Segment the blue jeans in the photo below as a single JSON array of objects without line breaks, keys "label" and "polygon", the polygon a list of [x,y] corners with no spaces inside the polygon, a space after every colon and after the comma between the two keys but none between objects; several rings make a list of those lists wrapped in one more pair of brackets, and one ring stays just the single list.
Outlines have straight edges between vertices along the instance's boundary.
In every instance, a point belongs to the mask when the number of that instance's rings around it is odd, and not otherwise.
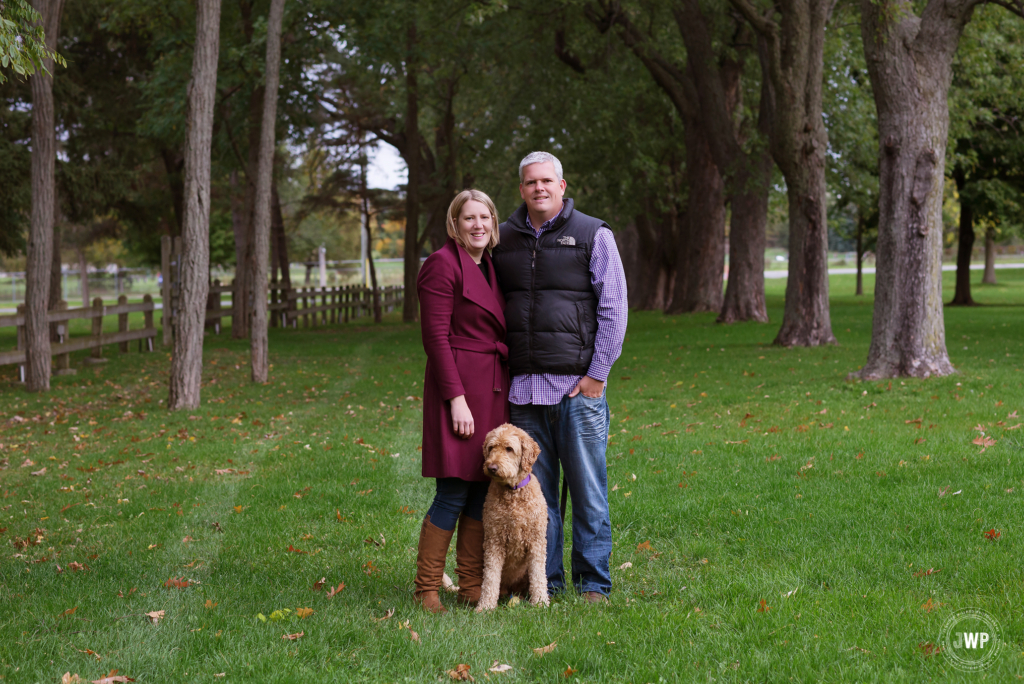
[{"label": "blue jeans", "polygon": [[511,422],[528,433],[539,444],[541,453],[533,469],[539,480],[548,508],[547,547],[547,573],[549,594],[565,590],[565,575],[563,567],[563,526],[559,504],[559,482],[560,468],[564,470],[572,502],[572,538],[571,567],[573,584],[580,593],[593,591],[607,595],[611,589],[610,562],[612,543],[607,489],[606,450],[610,411],[605,397],[593,398],[585,397],[582,392],[571,398],[566,396],[556,405],[511,405]]},{"label": "blue jeans", "polygon": [[427,513],[431,520],[431,524],[445,531],[454,531],[461,513],[477,521],[482,521],[483,507],[490,481],[471,482],[452,477],[450,478],[436,478],[436,493],[433,501]]}]

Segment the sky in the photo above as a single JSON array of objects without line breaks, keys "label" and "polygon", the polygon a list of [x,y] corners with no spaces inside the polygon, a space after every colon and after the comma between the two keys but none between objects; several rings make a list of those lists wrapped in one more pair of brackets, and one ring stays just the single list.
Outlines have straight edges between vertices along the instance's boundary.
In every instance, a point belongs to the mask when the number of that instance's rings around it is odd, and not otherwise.
[{"label": "sky", "polygon": [[379,143],[371,152],[367,180],[369,187],[390,190],[396,190],[397,186],[405,184],[407,180],[407,167],[395,148],[385,143]]}]

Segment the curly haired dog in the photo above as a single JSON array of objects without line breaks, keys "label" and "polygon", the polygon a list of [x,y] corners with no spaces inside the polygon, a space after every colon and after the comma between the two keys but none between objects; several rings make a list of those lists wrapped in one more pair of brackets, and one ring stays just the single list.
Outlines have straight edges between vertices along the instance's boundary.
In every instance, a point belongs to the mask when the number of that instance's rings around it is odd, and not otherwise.
[{"label": "curly haired dog", "polygon": [[476,612],[496,608],[500,590],[528,578],[531,605],[548,604],[546,566],[547,507],[538,480],[531,472],[540,452],[538,444],[522,430],[510,424],[504,424],[489,432],[484,441],[484,472],[491,480],[483,511],[484,539],[484,565],[482,590]]}]

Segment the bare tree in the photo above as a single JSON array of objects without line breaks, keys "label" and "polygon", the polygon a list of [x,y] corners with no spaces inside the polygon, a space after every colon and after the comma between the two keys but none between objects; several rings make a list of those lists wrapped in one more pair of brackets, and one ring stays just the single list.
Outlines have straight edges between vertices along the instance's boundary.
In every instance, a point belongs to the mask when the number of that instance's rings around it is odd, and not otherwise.
[{"label": "bare tree", "polygon": [[[941,290],[942,210],[945,158],[949,124],[948,92],[952,77],[952,62],[961,34],[979,0],[929,0],[918,16],[911,0],[861,0],[861,33],[878,115],[879,141],[879,223],[872,339],[866,364],[855,375],[865,379],[902,376],[924,377],[954,373],[946,348]],[[1023,0],[1001,0],[996,3],[1024,17]]]},{"label": "bare tree", "polygon": [[[835,343],[830,321],[828,280],[825,158],[828,140],[822,114],[822,104],[825,30],[830,8],[836,0],[780,0],[770,12],[759,11],[747,0],[730,0],[766,43],[767,75],[774,91],[770,148],[774,159],[786,179],[789,223],[789,262],[783,322],[774,343],[786,346],[813,346]],[[687,0],[686,5],[696,5],[696,0]]]},{"label": "bare tree", "polygon": [[219,36],[221,0],[198,0],[196,4],[196,34],[191,81],[188,90],[188,125],[185,154],[184,217],[182,229],[182,251],[179,268],[180,302],[175,321],[174,347],[171,366],[168,409],[198,408],[200,400],[205,311],[209,289],[209,234],[212,140],[219,52]]},{"label": "bare tree", "polygon": [[[54,59],[45,59],[42,70],[38,70],[29,78],[32,95],[32,140],[31,173],[32,202],[26,266],[26,388],[30,391],[46,391],[50,388],[51,360],[50,330],[47,319],[52,255],[56,192],[55,181],[56,141],[53,94],[52,90]],[[34,0],[32,4],[41,17],[46,49],[50,52],[55,51],[64,0]]]},{"label": "bare tree", "polygon": [[251,376],[252,382],[267,383],[269,372],[267,286],[271,216],[273,163],[278,90],[280,73],[281,45],[284,0],[271,0],[267,29],[267,45],[263,112],[259,148],[259,157],[254,214],[253,254],[255,266],[251,285],[253,293],[251,329],[250,334]]}]

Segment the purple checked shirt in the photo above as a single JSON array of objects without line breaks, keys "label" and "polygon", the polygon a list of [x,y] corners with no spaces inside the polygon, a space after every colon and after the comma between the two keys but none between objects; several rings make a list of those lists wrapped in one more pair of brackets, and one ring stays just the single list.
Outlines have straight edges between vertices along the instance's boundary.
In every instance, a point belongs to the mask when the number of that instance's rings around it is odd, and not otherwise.
[{"label": "purple checked shirt", "polygon": [[[593,289],[598,298],[597,314],[598,328],[595,338],[595,351],[587,375],[596,380],[606,382],[612,366],[620,355],[627,325],[628,308],[625,275],[613,234],[608,228],[600,228],[595,235],[589,267]],[[517,405],[554,405],[559,403],[583,377],[575,375],[541,374],[513,376],[509,398],[510,402]],[[527,213],[527,226],[535,231],[538,237],[549,228],[554,218],[535,229]]]}]

